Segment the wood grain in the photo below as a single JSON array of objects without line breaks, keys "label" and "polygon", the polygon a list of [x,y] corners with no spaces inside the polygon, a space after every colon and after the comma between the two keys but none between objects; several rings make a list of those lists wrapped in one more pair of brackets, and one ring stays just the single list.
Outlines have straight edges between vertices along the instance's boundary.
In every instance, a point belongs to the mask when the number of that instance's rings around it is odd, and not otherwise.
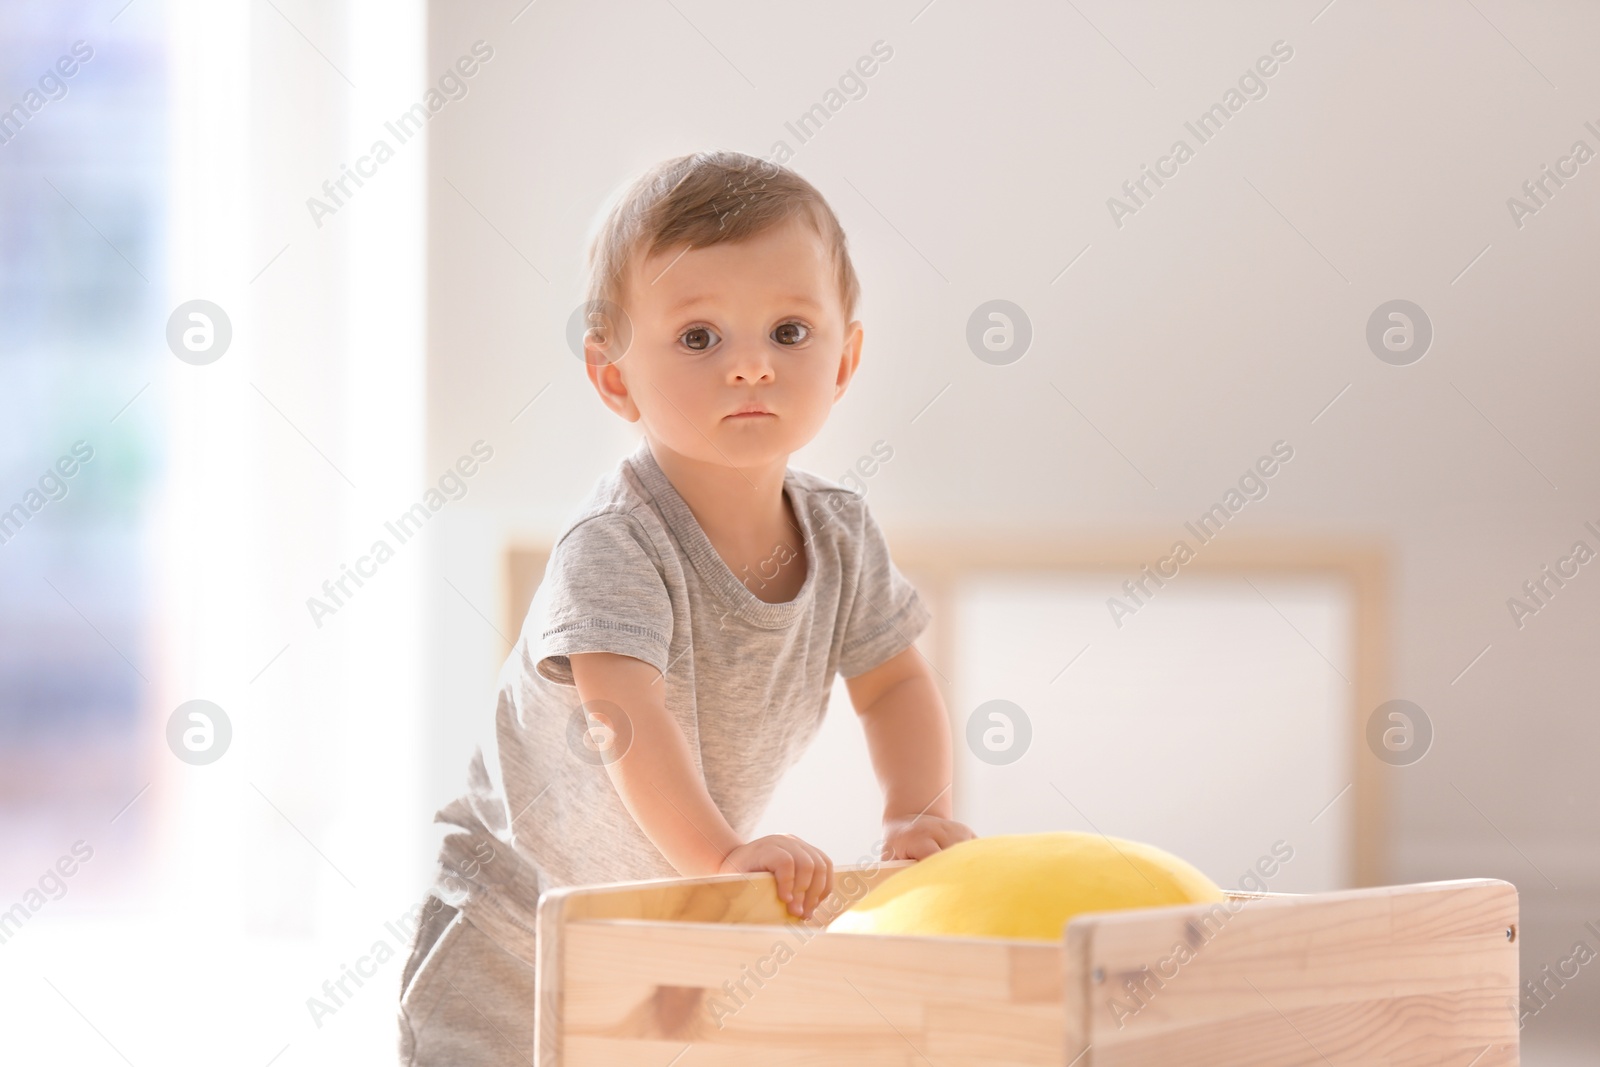
[{"label": "wood grain", "polygon": [[[1075,917],[1060,942],[844,933],[786,917],[769,874],[566,888],[540,899],[538,1067],[697,1064],[882,1064],[1110,1067],[1181,1064],[1187,1067],[1421,1067],[1426,1063],[1481,1067],[1518,1063],[1517,952],[1507,933],[1519,920],[1516,888],[1499,880],[1479,879],[1310,894],[1233,893],[1228,904],[1139,909]],[[835,870],[857,876],[860,892],[907,862]]]},{"label": "wood grain", "polygon": [[1203,905],[1079,917],[1068,926],[1067,944],[1090,974],[1083,1014],[1096,1067],[1128,1067],[1176,1062],[1262,1067],[1286,1064],[1349,1065],[1499,1064],[1516,1063],[1518,951],[1506,933],[1518,920],[1516,888],[1499,880],[1479,879],[1250,900],[1232,914],[1227,907]]}]

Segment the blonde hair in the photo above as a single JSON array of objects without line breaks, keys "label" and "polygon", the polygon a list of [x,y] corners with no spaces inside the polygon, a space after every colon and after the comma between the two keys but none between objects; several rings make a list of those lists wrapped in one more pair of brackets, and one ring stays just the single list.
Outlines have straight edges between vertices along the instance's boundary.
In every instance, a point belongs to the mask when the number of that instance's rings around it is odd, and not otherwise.
[{"label": "blonde hair", "polygon": [[830,253],[845,321],[851,321],[861,292],[842,227],[824,198],[811,184],[790,169],[743,153],[717,150],[678,156],[654,165],[616,195],[591,235],[587,250],[585,300],[592,324],[607,322],[610,308],[625,306],[626,271],[636,252],[647,258],[684,244],[696,249],[752,238],[797,217],[816,231]]}]

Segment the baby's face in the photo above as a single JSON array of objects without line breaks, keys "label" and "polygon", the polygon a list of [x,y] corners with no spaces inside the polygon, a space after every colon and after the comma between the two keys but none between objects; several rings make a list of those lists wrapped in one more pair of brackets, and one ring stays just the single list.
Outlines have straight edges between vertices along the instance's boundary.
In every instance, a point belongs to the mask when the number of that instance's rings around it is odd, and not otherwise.
[{"label": "baby's face", "polygon": [[[824,243],[803,221],[793,220],[749,240],[684,251],[681,247],[632,264],[624,306],[633,330],[626,356],[611,367],[590,360],[590,373],[607,404],[630,421],[640,420],[651,442],[701,462],[743,468],[783,462],[817,434],[858,364],[862,333],[858,320],[846,324],[832,267]],[[749,406],[758,406],[770,414],[737,415]]]}]

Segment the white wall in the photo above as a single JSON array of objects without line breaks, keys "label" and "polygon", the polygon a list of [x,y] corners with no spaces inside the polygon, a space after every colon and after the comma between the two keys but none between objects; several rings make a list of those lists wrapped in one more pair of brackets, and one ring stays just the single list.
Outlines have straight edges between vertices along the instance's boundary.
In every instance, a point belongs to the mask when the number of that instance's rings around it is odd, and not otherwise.
[{"label": "white wall", "polygon": [[[1266,888],[1282,892],[1319,892],[1357,884],[1348,836],[1353,818],[1349,744],[1352,599],[1343,581],[1255,574],[1253,590],[1238,577],[1194,576],[1161,592],[1159,606],[1140,614],[1139,627],[1106,637],[1106,577],[975,576],[952,597],[955,655],[937,666],[953,687],[956,816],[981,835],[1069,830],[1148,842],[1183,857],[1225,888],[1240,888],[1240,878],[1278,843],[1293,859],[1279,868]],[[839,682],[814,746],[781,782],[755,834],[793,833],[825,850],[838,863],[870,862],[881,831],[882,800],[860,728]],[[990,751],[967,741],[968,722],[976,715],[981,728],[1008,729]]]},{"label": "white wall", "polygon": [[[440,69],[481,37],[496,56],[430,129],[429,468],[440,469],[479,436],[495,442],[496,456],[440,538],[435,564],[496,623],[503,539],[549,534],[630,444],[633,431],[600,406],[561,337],[578,292],[583,232],[611,188],[659,158],[712,146],[764,154],[875,40],[895,54],[791,161],[828,196],[849,234],[865,291],[863,369],[822,436],[793,462],[832,477],[882,437],[896,450],[869,490],[888,531],[1124,531],[1173,536],[1280,438],[1296,456],[1234,524],[1239,535],[1347,535],[1388,545],[1393,569],[1391,695],[1420,703],[1437,730],[1427,758],[1391,773],[1393,882],[1482,875],[1510,878],[1523,890],[1525,971],[1556,961],[1600,912],[1595,636],[1600,619],[1600,567],[1588,567],[1519,631],[1505,605],[1521,584],[1600,522],[1593,346],[1600,162],[1588,164],[1519,230],[1505,201],[1580,138],[1600,150],[1600,82],[1591,59],[1600,11],[1574,3],[1113,5],[812,4],[796,8],[642,1],[605,7],[513,3],[432,4],[431,68]],[[429,789],[441,802],[458,788],[471,722],[487,718],[504,645],[453,592],[436,583]],[[1119,230],[1105,202],[1176,139],[1280,38],[1294,57]],[[1411,367],[1380,363],[1363,339],[1369,313],[1397,296],[1420,303],[1437,331],[1430,352]],[[1032,350],[1010,367],[980,363],[963,340],[969,312],[996,296],[1021,304],[1034,325]],[[1597,1014],[1600,979],[1586,977],[1529,1026],[1529,1038]]]}]

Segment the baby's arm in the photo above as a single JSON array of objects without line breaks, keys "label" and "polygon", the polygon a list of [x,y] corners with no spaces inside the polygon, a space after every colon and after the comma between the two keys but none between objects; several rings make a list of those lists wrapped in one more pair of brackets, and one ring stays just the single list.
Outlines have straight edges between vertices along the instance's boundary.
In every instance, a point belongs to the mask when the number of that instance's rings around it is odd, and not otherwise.
[{"label": "baby's arm", "polygon": [[635,657],[597,651],[569,656],[580,700],[601,708],[614,704],[627,719],[622,729],[632,731],[626,752],[605,766],[622,802],[646,835],[681,875],[694,876],[730,871],[772,871],[780,894],[795,914],[809,917],[820,900],[832,892],[832,864],[823,852],[790,835],[769,835],[746,844],[730,826],[710,796],[703,779],[694,765],[686,738],[666,707],[663,679],[655,667]]},{"label": "baby's arm", "polygon": [[975,836],[970,828],[953,820],[952,759],[948,714],[927,663],[915,647],[908,647],[875,668],[845,681],[853,704],[862,722],[875,771],[885,795],[883,859],[920,859]]}]

